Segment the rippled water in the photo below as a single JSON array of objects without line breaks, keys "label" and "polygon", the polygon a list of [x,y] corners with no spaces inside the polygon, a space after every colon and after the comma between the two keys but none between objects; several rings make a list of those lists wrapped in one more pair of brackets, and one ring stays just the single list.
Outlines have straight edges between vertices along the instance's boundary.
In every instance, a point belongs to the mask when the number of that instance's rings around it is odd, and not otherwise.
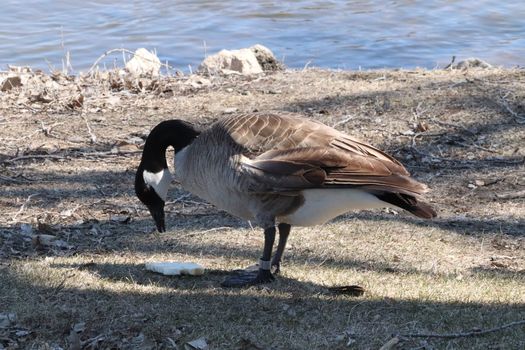
[{"label": "rippled water", "polygon": [[[451,0],[421,1],[413,0],[385,1],[376,0],[346,1],[256,1],[246,2],[226,0],[219,1],[203,0],[182,1],[114,0],[25,0],[0,0],[0,70],[8,64],[25,65],[47,69],[50,65],[60,69],[65,52],[70,52],[74,70],[86,70],[105,51],[114,48],[134,49],[141,47],[156,49],[159,57],[179,69],[188,71],[188,64],[196,68],[204,56],[224,48],[232,49],[246,47],[259,43],[267,46],[290,67],[316,66],[347,69],[389,67],[432,67],[449,62],[452,55],[464,58],[475,56],[496,64],[508,66],[524,65],[525,49],[525,1],[467,0]],[[103,62],[110,67],[114,60],[122,60],[121,55],[113,55]]]}]

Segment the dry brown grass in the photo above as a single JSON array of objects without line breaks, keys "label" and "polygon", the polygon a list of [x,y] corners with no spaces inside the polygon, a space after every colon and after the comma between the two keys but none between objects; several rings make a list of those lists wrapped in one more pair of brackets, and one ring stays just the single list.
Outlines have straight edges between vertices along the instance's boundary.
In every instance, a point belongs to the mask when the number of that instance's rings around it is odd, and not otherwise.
[{"label": "dry brown grass", "polygon": [[[79,339],[86,348],[183,348],[183,343],[204,336],[212,349],[377,349],[397,334],[426,332],[445,333],[486,329],[525,318],[525,123],[525,72],[521,70],[409,71],[340,72],[309,69],[303,72],[285,71],[254,78],[186,77],[126,81],[106,72],[97,77],[68,78],[60,76],[29,75],[22,87],[0,94],[0,206],[2,213],[0,220],[0,312],[16,312],[18,320],[6,328],[0,328],[0,346],[45,349],[78,345]],[[238,290],[220,289],[219,284],[229,270],[250,265],[258,258],[263,242],[262,233],[174,187],[168,207],[168,233],[151,235],[153,224],[147,212],[134,197],[132,185],[143,136],[158,122],[175,116],[206,125],[233,108],[240,112],[271,110],[297,111],[367,140],[399,158],[417,178],[429,184],[433,190],[429,197],[441,215],[431,223],[395,211],[350,213],[322,227],[293,229],[281,276],[271,285]],[[521,325],[482,336],[449,339],[400,337],[399,349],[524,349],[525,327]],[[202,277],[164,277],[144,271],[145,260],[187,260],[204,264],[209,271]],[[367,291],[361,298],[332,294],[326,287],[359,284]],[[32,244],[31,237],[43,233],[56,235],[68,248]],[[72,326],[85,322],[77,338],[69,333]]]}]

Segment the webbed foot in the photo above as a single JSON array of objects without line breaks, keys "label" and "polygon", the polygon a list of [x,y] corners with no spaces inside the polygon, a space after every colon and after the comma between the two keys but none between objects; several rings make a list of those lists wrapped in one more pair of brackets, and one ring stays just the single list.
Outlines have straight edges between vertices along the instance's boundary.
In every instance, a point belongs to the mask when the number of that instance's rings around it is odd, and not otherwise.
[{"label": "webbed foot", "polygon": [[275,278],[272,273],[269,269],[263,269],[259,268],[257,271],[249,270],[242,270],[234,272],[233,274],[221,283],[222,287],[232,288],[239,287],[244,287],[272,282]]}]

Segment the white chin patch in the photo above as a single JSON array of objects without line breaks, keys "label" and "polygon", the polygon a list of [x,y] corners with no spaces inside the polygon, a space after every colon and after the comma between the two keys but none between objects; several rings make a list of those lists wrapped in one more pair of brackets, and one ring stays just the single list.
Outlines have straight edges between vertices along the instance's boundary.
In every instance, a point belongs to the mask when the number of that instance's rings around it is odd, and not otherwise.
[{"label": "white chin patch", "polygon": [[144,170],[143,176],[145,183],[153,187],[158,196],[163,200],[166,201],[167,194],[170,184],[172,180],[172,177],[168,169],[165,169],[157,173],[155,173]]}]

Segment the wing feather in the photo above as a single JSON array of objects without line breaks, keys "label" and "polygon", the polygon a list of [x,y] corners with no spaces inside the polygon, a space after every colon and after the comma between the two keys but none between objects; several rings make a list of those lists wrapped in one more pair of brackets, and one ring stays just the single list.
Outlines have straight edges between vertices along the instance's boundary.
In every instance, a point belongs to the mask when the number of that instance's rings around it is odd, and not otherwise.
[{"label": "wing feather", "polygon": [[256,191],[295,191],[307,188],[332,187],[359,187],[372,190],[397,192],[417,196],[427,191],[427,187],[411,178],[402,164],[392,157],[374,147],[316,121],[309,120],[294,114],[274,114],[270,113],[235,116],[225,119],[220,125],[241,149],[244,156],[240,165],[241,173],[251,179],[250,189]]}]

